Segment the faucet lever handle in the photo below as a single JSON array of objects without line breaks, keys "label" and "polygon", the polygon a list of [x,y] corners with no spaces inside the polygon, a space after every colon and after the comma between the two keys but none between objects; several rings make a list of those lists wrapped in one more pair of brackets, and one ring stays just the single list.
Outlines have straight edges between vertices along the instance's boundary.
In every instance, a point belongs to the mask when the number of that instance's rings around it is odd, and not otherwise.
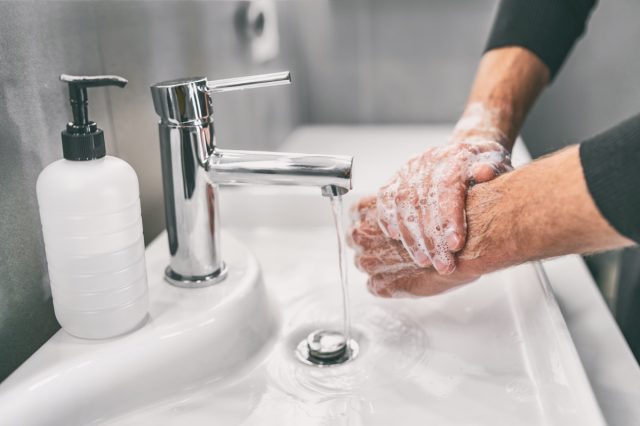
[{"label": "faucet lever handle", "polygon": [[209,93],[218,93],[255,88],[289,84],[291,83],[291,76],[290,71],[280,72],[242,77],[214,80],[206,83],[206,91]]}]

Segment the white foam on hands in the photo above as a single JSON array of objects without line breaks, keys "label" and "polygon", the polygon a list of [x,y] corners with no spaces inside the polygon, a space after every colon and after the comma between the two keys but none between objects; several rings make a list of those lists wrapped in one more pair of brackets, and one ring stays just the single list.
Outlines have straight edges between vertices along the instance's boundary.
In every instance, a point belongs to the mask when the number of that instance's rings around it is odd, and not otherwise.
[{"label": "white foam on hands", "polygon": [[469,106],[453,131],[451,143],[441,147],[431,148],[408,161],[377,194],[377,206],[378,222],[385,235],[401,242],[417,266],[424,267],[433,265],[440,273],[451,273],[455,268],[454,247],[464,240],[466,233],[466,219],[464,213],[466,192],[473,184],[486,181],[512,169],[509,153],[501,143],[506,138],[492,123],[496,122],[499,111],[486,108],[481,104],[477,103]]}]

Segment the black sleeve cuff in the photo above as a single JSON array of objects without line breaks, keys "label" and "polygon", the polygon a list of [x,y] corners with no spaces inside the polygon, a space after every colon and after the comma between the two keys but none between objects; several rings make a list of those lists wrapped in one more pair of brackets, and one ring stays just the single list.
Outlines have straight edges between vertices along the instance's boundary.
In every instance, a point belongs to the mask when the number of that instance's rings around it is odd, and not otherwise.
[{"label": "black sleeve cuff", "polygon": [[508,46],[521,46],[533,52],[548,66],[553,80],[576,41],[584,32],[589,15],[597,0],[502,0],[499,7],[485,51]]},{"label": "black sleeve cuff", "polygon": [[640,114],[625,121],[611,129],[582,143],[580,147],[580,157],[586,182],[591,195],[602,215],[619,233],[635,241],[640,243]]}]

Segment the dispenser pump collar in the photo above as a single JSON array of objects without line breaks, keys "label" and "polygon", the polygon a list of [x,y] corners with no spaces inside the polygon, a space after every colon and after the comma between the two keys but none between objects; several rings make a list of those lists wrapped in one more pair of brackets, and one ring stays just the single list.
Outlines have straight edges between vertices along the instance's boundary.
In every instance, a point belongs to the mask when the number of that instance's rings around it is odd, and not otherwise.
[{"label": "dispenser pump collar", "polygon": [[88,101],[87,88],[93,87],[112,86],[123,87],[127,84],[127,80],[121,77],[113,75],[89,76],[75,76],[62,74],[59,79],[69,85],[69,97],[74,121],[68,123],[66,127],[62,132],[63,155],[65,159],[77,161],[86,161],[104,157],[106,153],[103,131],[97,127],[96,123],[90,120],[88,114]]}]

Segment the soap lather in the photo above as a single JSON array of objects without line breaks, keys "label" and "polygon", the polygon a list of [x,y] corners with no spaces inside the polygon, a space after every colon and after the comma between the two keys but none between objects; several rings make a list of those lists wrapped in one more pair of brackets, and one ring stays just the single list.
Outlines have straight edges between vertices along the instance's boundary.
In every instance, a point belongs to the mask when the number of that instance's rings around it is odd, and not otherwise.
[{"label": "soap lather", "polygon": [[67,332],[77,337],[94,339],[113,337],[135,329],[144,321],[148,308],[148,294],[138,180],[133,168],[123,160],[106,155],[104,132],[89,118],[87,88],[113,86],[124,87],[128,80],[117,76],[73,76],[64,74],[59,78],[68,85],[73,121],[68,123],[61,134],[64,158],[49,165],[41,173],[37,182],[37,194],[56,318]]}]

